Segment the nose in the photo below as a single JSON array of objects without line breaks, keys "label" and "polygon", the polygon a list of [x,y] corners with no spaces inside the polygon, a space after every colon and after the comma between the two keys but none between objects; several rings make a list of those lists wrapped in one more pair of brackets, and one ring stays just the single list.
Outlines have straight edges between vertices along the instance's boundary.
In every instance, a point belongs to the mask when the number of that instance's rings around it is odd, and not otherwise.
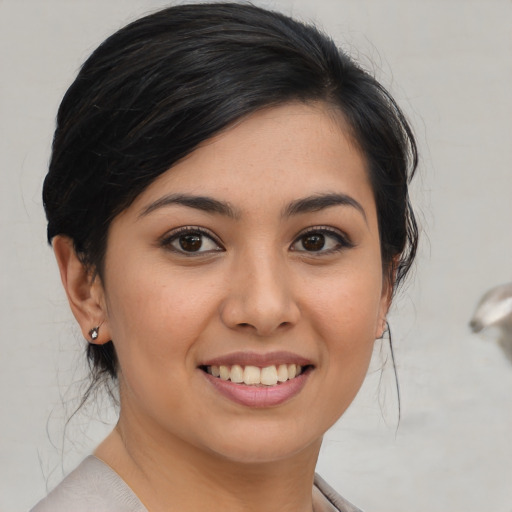
[{"label": "nose", "polygon": [[235,267],[229,277],[230,281],[229,291],[221,306],[220,315],[223,323],[229,328],[250,333],[261,337],[270,336],[281,330],[289,328],[296,324],[300,317],[300,310],[293,293],[291,283],[290,273],[285,264],[276,257],[269,256],[265,258],[255,258],[250,261],[241,261]]}]

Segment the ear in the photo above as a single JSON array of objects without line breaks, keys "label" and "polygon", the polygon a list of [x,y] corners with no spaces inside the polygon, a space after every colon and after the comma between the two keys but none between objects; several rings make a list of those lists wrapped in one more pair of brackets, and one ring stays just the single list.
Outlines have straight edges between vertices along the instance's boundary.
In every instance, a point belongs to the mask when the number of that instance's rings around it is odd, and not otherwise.
[{"label": "ear", "polygon": [[375,335],[376,340],[382,338],[387,328],[387,315],[391,305],[394,288],[396,280],[397,268],[399,259],[399,255],[393,258],[389,267],[384,269],[382,284],[382,289],[379,308],[379,315]]},{"label": "ear", "polygon": [[[68,237],[59,235],[54,238],[52,243],[59,269],[62,282],[73,314],[80,326],[85,339],[94,344],[103,344],[111,340],[107,319],[104,290],[100,278],[88,270],[77,255],[72,240]],[[97,337],[92,338],[91,331],[95,328],[99,328]]]}]

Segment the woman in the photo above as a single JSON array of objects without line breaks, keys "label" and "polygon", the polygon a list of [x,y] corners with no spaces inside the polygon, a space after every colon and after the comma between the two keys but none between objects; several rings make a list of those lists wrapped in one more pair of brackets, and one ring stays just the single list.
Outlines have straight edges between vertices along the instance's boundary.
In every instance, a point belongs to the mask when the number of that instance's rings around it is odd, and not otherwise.
[{"label": "woman", "polygon": [[382,337],[393,292],[405,276],[414,258],[417,235],[407,189],[416,165],[416,146],[408,124],[388,93],[317,30],[279,14],[248,5],[226,4],[176,6],[135,21],[106,40],[89,58],[65,96],[59,110],[52,157],[43,193],[48,222],[48,238],[53,246],[70,306],[87,341],[94,383],[113,381],[118,384],[120,401],[119,422],[109,437],[34,510],[209,511],[357,511],[314,473],[323,434],[347,409],[365,377],[375,339]]}]

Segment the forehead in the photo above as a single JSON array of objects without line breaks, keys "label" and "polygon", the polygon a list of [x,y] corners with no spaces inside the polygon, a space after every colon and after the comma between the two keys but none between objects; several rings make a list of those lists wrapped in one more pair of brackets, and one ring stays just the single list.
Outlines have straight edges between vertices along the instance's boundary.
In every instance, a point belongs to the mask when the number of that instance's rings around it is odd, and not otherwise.
[{"label": "forehead", "polygon": [[261,209],[272,204],[285,204],[298,198],[317,193],[345,193],[366,204],[370,209],[374,208],[373,195],[367,173],[365,159],[354,143],[340,112],[324,104],[311,104],[294,103],[262,110],[244,118],[221,133],[203,143],[189,155],[155,180],[137,199],[131,208],[142,208],[149,202],[157,200],[165,192],[208,195],[223,200],[242,210],[255,206]]}]

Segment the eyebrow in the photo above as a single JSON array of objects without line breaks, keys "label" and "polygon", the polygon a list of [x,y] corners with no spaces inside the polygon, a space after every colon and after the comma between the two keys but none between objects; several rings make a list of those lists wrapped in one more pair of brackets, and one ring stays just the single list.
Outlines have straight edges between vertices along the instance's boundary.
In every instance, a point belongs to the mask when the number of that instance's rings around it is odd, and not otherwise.
[{"label": "eyebrow", "polygon": [[367,221],[365,210],[359,202],[350,196],[342,193],[328,193],[326,194],[319,194],[299,199],[292,202],[285,208],[282,215],[287,217],[299,214],[314,212],[335,206],[346,206],[353,207],[361,213],[366,223]]},{"label": "eyebrow", "polygon": [[[172,205],[180,205],[200,210],[209,213],[213,213],[223,215],[233,219],[238,219],[241,215],[227,203],[207,196],[199,196],[183,194],[169,194],[155,201],[143,209],[139,215],[139,218],[145,216],[158,209]],[[317,194],[293,201],[286,206],[282,213],[283,218],[301,214],[319,211],[334,206],[349,206],[354,208],[360,212],[367,223],[366,212],[359,202],[350,196],[342,193],[329,193],[325,194]]]},{"label": "eyebrow", "polygon": [[209,213],[214,213],[226,216],[235,219],[239,218],[240,214],[231,207],[228,203],[208,197],[182,194],[169,194],[157,200],[146,207],[142,211],[139,215],[139,217],[143,217],[160,208],[172,205],[180,205],[200,210]]}]

